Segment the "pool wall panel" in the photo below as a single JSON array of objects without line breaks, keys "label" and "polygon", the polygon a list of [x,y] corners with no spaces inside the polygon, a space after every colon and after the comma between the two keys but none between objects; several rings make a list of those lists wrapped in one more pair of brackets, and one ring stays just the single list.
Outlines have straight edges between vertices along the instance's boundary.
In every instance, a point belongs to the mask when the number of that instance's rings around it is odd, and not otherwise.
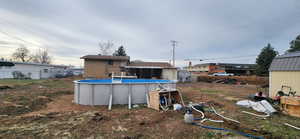
[{"label": "pool wall panel", "polygon": [[[115,104],[128,104],[129,102],[129,94],[131,94],[131,104],[143,104],[147,103],[147,97],[146,97],[149,92],[149,91],[154,90],[160,86],[156,83],[133,83],[127,84],[129,83],[121,84],[115,83],[111,84],[107,84],[87,83],[81,83],[75,82],[74,89],[74,99],[75,103],[85,105],[109,105],[109,100],[111,92],[113,97],[112,99],[112,103]],[[160,85],[164,86],[165,88],[176,89],[176,84],[174,83],[160,83]]]},{"label": "pool wall panel", "polygon": [[80,105],[81,104],[88,105],[93,105],[92,102],[92,98],[93,100],[92,95],[92,90],[91,85],[87,84],[80,84],[79,100]]},{"label": "pool wall panel", "polygon": [[125,85],[114,84],[113,87],[113,104],[128,104],[128,87],[129,86]]},{"label": "pool wall panel", "polygon": [[146,85],[142,84],[143,85],[136,84],[138,85],[133,85],[132,88],[132,93],[131,91],[132,96],[131,94],[132,102],[134,104],[138,104],[145,103],[146,101],[146,97],[147,89]]},{"label": "pool wall panel", "polygon": [[109,85],[95,85],[95,90],[94,101],[94,105],[108,105],[109,103],[110,90],[111,86]]}]

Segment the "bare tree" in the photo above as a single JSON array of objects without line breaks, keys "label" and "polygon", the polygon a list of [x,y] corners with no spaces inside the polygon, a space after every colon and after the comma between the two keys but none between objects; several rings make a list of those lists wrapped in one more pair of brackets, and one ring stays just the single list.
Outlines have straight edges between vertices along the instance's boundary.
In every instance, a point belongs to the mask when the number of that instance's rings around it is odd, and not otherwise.
[{"label": "bare tree", "polygon": [[52,57],[50,56],[49,55],[48,49],[44,49],[46,48],[42,49],[39,49],[33,57],[33,62],[37,63],[46,64],[51,64],[52,60]]},{"label": "bare tree", "polygon": [[114,44],[110,41],[106,41],[108,42],[101,42],[99,43],[100,53],[102,55],[111,55],[112,53],[112,49]]},{"label": "bare tree", "polygon": [[29,48],[28,50],[24,45],[21,45],[20,47],[16,49],[14,53],[12,54],[12,58],[17,61],[28,62],[32,60],[32,56],[30,54]]}]

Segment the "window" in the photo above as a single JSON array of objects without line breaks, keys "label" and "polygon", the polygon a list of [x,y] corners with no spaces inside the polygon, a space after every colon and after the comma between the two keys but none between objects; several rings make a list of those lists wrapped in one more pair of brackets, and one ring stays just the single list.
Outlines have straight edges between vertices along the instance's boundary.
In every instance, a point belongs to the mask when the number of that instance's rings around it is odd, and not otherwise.
[{"label": "window", "polygon": [[111,60],[109,60],[108,63],[109,65],[113,65],[113,61]]},{"label": "window", "polygon": [[44,73],[48,73],[48,69],[44,69]]}]

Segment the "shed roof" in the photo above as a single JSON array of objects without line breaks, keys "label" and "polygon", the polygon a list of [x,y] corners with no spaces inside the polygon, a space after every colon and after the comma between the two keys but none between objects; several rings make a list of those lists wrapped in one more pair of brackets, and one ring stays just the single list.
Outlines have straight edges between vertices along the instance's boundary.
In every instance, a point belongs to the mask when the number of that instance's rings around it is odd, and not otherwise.
[{"label": "shed roof", "polygon": [[269,71],[300,71],[300,51],[295,52],[289,53],[275,57],[270,66]]},{"label": "shed roof", "polygon": [[0,59],[0,66],[14,66],[14,63],[6,61],[1,61]]},{"label": "shed roof", "polygon": [[174,68],[172,65],[166,62],[131,62],[128,66],[143,67],[154,67],[169,68]]},{"label": "shed roof", "polygon": [[17,64],[28,65],[42,66],[53,67],[57,67],[65,68],[69,67],[65,65],[60,65],[46,64],[37,63],[29,62],[24,62],[10,61],[6,61],[0,60],[1,64],[3,62],[9,62],[15,64],[13,66]]},{"label": "shed roof", "polygon": [[101,60],[116,60],[127,61],[131,58],[128,56],[118,56],[104,55],[87,55],[80,58],[82,59],[86,59]]}]

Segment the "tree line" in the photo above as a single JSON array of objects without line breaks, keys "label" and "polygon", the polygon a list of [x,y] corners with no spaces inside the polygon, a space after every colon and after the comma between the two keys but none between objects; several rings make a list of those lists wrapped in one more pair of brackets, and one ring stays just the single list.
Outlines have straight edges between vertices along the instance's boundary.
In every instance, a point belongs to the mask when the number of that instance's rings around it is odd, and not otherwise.
[{"label": "tree line", "polygon": [[[15,61],[24,62],[29,62],[45,64],[51,64],[53,59],[49,54],[49,53],[48,49],[44,48],[39,48],[36,52],[32,53],[26,46],[22,45],[16,49],[15,50],[12,54],[11,56],[11,60]],[[100,51],[99,55],[104,55],[123,56],[127,56],[124,46],[119,46],[118,49],[113,52],[112,51],[114,44],[110,41],[106,41],[108,42],[100,42],[99,45]],[[1,60],[4,60],[4,58],[1,58]]]},{"label": "tree line", "polygon": [[[26,46],[22,45],[16,49],[15,50],[12,54],[11,56],[11,60],[15,61],[24,62],[29,62],[45,64],[51,64],[52,62],[52,58],[49,54],[49,53],[48,49],[44,48],[39,48],[36,52],[32,53],[31,52]],[[1,59],[4,60],[4,58]]]},{"label": "tree line", "polygon": [[[279,54],[278,51],[276,51],[274,47],[273,48],[269,42],[266,47],[265,45],[264,49],[263,47],[260,53],[256,59],[256,65],[257,63],[256,70],[256,74],[259,75],[268,75],[269,73],[269,68],[274,58]],[[300,51],[300,36],[299,34],[296,38],[289,43],[290,45],[289,49],[284,53],[289,53],[293,52]]]},{"label": "tree line", "polygon": [[116,51],[112,53],[112,48],[113,50],[114,43],[110,42],[112,41],[108,41],[106,42],[100,42],[99,45],[100,51],[99,55],[106,55],[121,56],[127,56],[124,46],[120,45],[122,46],[119,46],[117,50],[114,50]]}]

